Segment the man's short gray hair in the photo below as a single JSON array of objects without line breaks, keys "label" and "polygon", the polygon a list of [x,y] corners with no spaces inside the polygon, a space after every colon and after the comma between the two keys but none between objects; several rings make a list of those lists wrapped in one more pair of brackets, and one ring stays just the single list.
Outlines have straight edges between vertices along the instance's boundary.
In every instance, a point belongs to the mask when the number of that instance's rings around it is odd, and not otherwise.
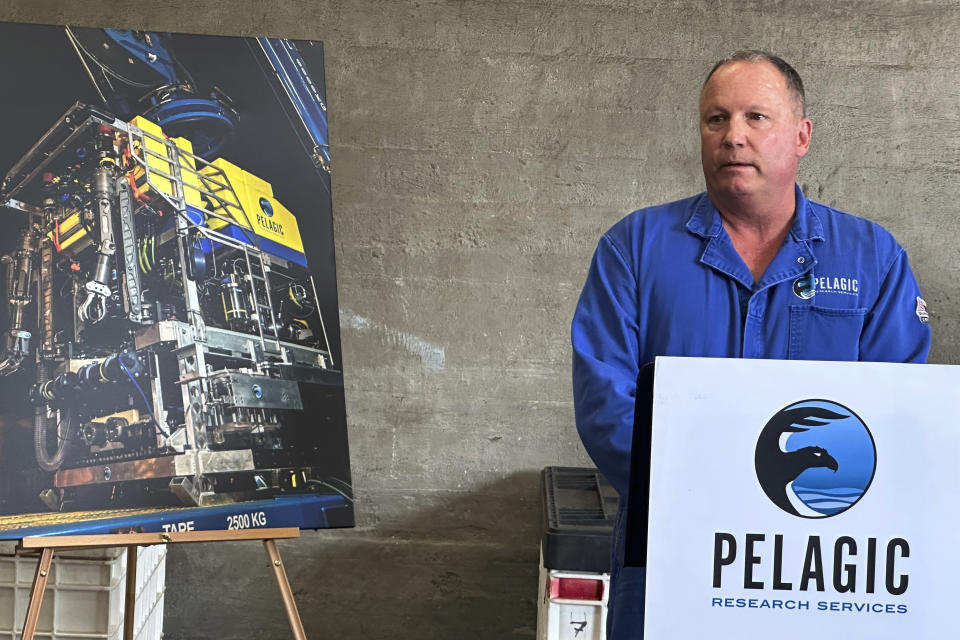
[{"label": "man's short gray hair", "polygon": [[752,62],[768,62],[778,69],[784,78],[788,89],[800,108],[800,115],[805,118],[805,93],[802,79],[794,68],[782,58],[767,52],[759,50],[742,50],[734,53],[730,56],[719,61],[714,65],[704,81],[704,87],[715,72],[724,65],[737,61]]}]

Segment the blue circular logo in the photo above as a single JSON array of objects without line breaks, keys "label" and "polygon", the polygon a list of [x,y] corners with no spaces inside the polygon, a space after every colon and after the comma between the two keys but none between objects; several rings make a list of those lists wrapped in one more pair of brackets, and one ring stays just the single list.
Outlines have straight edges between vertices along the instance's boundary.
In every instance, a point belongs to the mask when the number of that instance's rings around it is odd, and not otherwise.
[{"label": "blue circular logo", "polygon": [[809,299],[815,296],[816,292],[816,280],[811,272],[810,272],[794,281],[792,288],[795,295],[802,299]]},{"label": "blue circular logo", "polygon": [[272,217],[274,213],[273,207],[269,200],[264,197],[259,197],[259,204],[262,210],[268,217]]},{"label": "blue circular logo", "polygon": [[871,484],[876,468],[876,447],[871,433],[859,416],[845,406],[827,400],[811,399],[792,404],[777,412],[766,424],[758,439],[755,454],[755,467],[759,483],[770,500],[787,513],[806,518],[821,518],[834,516],[844,512],[858,502]]}]

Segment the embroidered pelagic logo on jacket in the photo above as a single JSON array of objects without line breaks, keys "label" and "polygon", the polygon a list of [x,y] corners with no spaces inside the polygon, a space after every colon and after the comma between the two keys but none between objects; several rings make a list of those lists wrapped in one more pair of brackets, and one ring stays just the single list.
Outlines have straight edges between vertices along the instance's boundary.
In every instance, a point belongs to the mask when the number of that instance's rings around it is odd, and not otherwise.
[{"label": "embroidered pelagic logo on jacket", "polygon": [[799,299],[808,300],[819,293],[837,293],[842,295],[853,296],[860,295],[860,279],[847,276],[841,276],[825,275],[817,273],[806,273],[793,281],[793,292]]},{"label": "embroidered pelagic logo on jacket", "polygon": [[860,295],[860,279],[847,276],[824,275],[813,273],[807,273],[793,282],[793,291],[796,296],[802,299],[809,299],[818,293],[823,294]]},{"label": "embroidered pelagic logo on jacket", "polygon": [[815,275],[817,291],[821,293],[833,293],[849,295],[858,295],[860,290],[860,283],[859,279],[846,276]]}]

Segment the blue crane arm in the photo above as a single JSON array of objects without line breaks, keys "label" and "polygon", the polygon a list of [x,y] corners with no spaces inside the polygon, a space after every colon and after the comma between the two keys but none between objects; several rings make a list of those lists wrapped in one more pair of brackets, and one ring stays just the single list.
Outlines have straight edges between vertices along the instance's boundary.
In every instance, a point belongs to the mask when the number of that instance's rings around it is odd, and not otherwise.
[{"label": "blue crane arm", "polygon": [[325,100],[313,80],[295,43],[287,39],[271,38],[256,38],[270,65],[284,89],[298,115],[314,146],[315,161],[320,167],[329,172],[330,168],[330,154]]}]

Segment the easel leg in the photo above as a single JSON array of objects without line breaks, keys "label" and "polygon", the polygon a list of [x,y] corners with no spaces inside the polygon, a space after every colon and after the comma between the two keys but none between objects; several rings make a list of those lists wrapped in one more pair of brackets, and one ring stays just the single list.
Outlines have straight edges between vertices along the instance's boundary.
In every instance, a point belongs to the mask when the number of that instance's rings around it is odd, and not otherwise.
[{"label": "easel leg", "polygon": [[124,640],[134,640],[134,635],[135,612],[136,602],[137,572],[138,549],[137,545],[127,546],[126,575],[125,602],[124,625]]},{"label": "easel leg", "polygon": [[21,640],[32,640],[36,627],[44,593],[48,578],[54,550],[51,546],[42,549],[34,579],[29,603],[24,624]]},{"label": "easel leg", "polygon": [[306,640],[305,634],[288,579],[274,539],[264,539],[263,543],[272,566],[291,628],[295,640]]}]

